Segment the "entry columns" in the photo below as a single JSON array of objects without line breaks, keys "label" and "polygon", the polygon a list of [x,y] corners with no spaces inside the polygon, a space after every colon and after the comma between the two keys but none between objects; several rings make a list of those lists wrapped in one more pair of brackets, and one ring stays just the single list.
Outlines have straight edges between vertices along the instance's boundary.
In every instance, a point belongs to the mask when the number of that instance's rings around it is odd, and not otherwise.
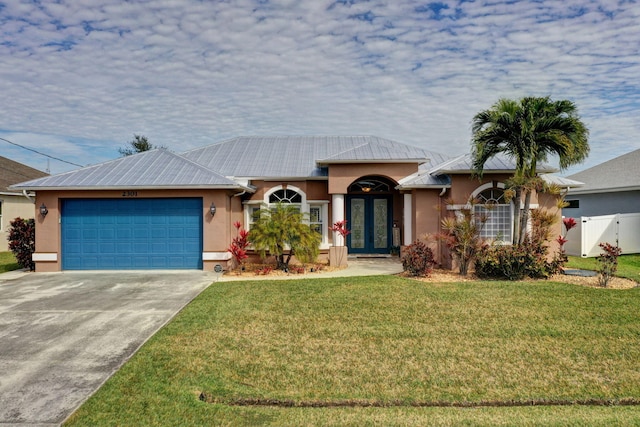
[{"label": "entry columns", "polygon": [[[344,215],[345,206],[344,203],[344,194],[332,194],[332,226],[334,223],[345,220]],[[337,232],[333,232],[333,242],[334,246],[344,246],[345,242],[343,236]]]},{"label": "entry columns", "polygon": [[404,208],[403,214],[404,230],[403,243],[405,246],[412,244],[412,216],[413,212],[412,203],[412,193],[405,193],[403,196]]}]

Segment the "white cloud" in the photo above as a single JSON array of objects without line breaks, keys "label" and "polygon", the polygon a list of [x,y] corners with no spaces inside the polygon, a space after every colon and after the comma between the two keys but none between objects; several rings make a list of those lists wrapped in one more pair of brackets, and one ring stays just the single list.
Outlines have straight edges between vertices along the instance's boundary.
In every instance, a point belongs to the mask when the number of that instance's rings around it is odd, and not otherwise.
[{"label": "white cloud", "polygon": [[[478,110],[490,107],[499,98],[542,95],[575,100],[591,131],[591,145],[602,161],[637,147],[634,113],[638,111],[640,63],[637,38],[640,28],[640,8],[636,3],[574,0],[512,3],[499,1],[449,2],[445,9],[409,1],[340,2],[305,0],[218,2],[178,1],[131,2],[86,0],[42,5],[11,2],[4,6],[0,19],[1,42],[0,91],[5,99],[0,129],[13,135],[34,135],[28,142],[42,144],[44,135],[52,135],[51,147],[85,164],[117,156],[117,148],[129,141],[134,133],[147,135],[152,142],[179,151],[243,134],[373,134],[457,155],[469,149],[470,120]],[[64,151],[60,139],[77,148],[78,152]]]}]

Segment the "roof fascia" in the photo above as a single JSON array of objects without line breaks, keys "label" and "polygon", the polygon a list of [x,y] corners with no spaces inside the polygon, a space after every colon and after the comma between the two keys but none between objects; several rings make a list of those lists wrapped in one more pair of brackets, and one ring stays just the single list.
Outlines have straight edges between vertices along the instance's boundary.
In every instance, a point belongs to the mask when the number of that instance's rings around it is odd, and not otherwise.
[{"label": "roof fascia", "polygon": [[106,190],[116,190],[120,191],[125,190],[179,190],[202,189],[238,190],[246,191],[252,193],[256,191],[255,187],[238,185],[234,186],[230,185],[173,185],[143,186],[137,185],[139,186],[80,186],[40,187],[21,187],[19,188],[29,191],[93,191],[97,190],[101,191]]},{"label": "roof fascia", "polygon": [[326,181],[330,178],[327,176],[308,176],[296,177],[286,176],[276,177],[272,176],[264,177],[257,176],[255,177],[232,177],[236,180],[247,181],[267,181],[265,182],[274,181]]},{"label": "roof fascia", "polygon": [[579,194],[591,194],[610,193],[632,191],[640,191],[640,186],[630,186],[626,187],[616,187],[597,189],[571,189],[569,192],[570,195]]},{"label": "roof fascia", "polygon": [[385,163],[383,164],[406,163],[410,164],[414,163],[421,164],[425,163],[430,159],[426,158],[415,158],[413,159],[384,159],[378,160],[374,159],[360,160],[320,160],[316,161],[317,165],[346,164],[376,164]]}]

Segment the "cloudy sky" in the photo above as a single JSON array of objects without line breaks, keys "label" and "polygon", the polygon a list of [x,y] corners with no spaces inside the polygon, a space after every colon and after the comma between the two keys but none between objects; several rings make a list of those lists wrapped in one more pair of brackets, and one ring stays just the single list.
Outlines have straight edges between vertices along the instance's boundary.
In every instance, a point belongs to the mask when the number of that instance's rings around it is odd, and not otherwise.
[{"label": "cloudy sky", "polygon": [[[236,0],[218,1],[166,0],[141,1],[105,0],[0,0],[0,137],[81,166],[119,157],[117,149],[141,133],[153,143],[178,152],[242,135],[375,135],[453,155],[469,152],[471,118],[501,97],[546,96],[574,101],[590,131],[591,156],[585,164],[568,172],[576,172],[640,147],[640,3],[630,0],[445,1],[441,2],[398,0]],[[0,141],[0,154],[54,174],[76,167]]]}]

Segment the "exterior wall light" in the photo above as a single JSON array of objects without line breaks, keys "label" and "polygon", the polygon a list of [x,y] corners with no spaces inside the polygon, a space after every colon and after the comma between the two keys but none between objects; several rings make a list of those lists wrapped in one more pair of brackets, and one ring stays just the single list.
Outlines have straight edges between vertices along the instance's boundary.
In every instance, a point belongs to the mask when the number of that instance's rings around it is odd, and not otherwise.
[{"label": "exterior wall light", "polygon": [[48,214],[48,210],[45,204],[43,202],[39,209],[40,214],[43,218]]},{"label": "exterior wall light", "polygon": [[210,206],[210,213],[212,217],[215,216],[216,211],[216,207],[214,203],[212,202]]}]

